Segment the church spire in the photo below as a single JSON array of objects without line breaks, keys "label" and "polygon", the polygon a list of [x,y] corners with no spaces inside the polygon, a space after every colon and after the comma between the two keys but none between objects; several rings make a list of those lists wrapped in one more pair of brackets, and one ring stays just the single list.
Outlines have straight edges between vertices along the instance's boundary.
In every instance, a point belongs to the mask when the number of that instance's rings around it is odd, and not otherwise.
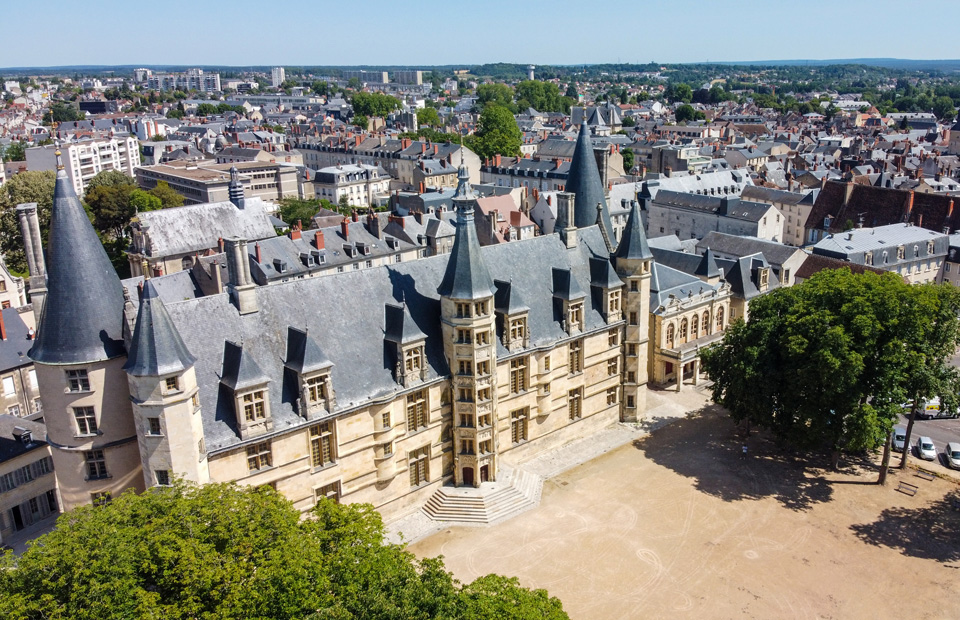
[{"label": "church spire", "polygon": [[174,373],[182,373],[193,365],[196,359],[187,348],[171,319],[162,301],[152,280],[147,280],[144,285],[128,362],[123,368],[130,374],[136,376],[159,376]]},{"label": "church spire", "polygon": [[86,363],[114,358],[125,353],[122,328],[124,300],[121,282],[78,198],[58,156],[58,163],[50,227],[47,270],[47,294],[42,315],[38,321],[38,335],[29,354],[35,362],[53,364]]},{"label": "church spire", "polygon": [[459,299],[476,299],[493,296],[494,292],[493,282],[482,259],[474,219],[476,196],[469,182],[469,174],[463,161],[463,155],[461,151],[461,164],[458,171],[458,185],[453,200],[457,214],[455,239],[444,277],[438,289],[439,295]]},{"label": "church spire", "polygon": [[615,256],[622,259],[633,260],[643,260],[652,259],[652,254],[643,227],[637,201],[632,201],[627,223],[619,243]]}]

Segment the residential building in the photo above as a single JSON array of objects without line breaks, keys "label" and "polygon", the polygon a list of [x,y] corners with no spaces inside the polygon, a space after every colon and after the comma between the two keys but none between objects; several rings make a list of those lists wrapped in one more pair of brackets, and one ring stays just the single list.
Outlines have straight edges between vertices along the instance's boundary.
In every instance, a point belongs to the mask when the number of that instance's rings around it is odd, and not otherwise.
[{"label": "residential building", "polygon": [[182,73],[159,73],[148,75],[146,79],[148,88],[156,90],[180,90],[184,91],[195,90],[208,93],[221,92],[220,73],[205,73],[202,69],[194,68]]},{"label": "residential building", "polygon": [[908,283],[920,283],[939,282],[943,280],[942,273],[949,252],[950,236],[908,224],[904,223],[868,228],[858,228],[824,237],[812,249],[813,253],[853,263],[895,272],[901,275]]},{"label": "residential building", "polygon": [[255,161],[219,164],[203,162],[179,161],[170,161],[164,164],[137,168],[136,176],[139,187],[148,190],[154,188],[160,181],[164,181],[174,190],[183,196],[186,204],[198,204],[229,201],[232,173],[236,170],[246,198],[258,198],[264,201],[275,202],[287,197],[300,198],[301,194],[299,171],[295,166],[277,163]]},{"label": "residential building", "polygon": [[807,256],[806,252],[795,247],[757,238],[712,231],[696,243],[697,252],[701,253],[709,249],[717,260],[736,260],[758,254],[762,255],[772,269],[781,286],[792,286],[795,282],[795,274]]},{"label": "residential building", "polygon": [[84,194],[88,182],[100,172],[111,170],[119,171],[133,178],[137,167],[141,165],[138,140],[132,136],[116,136],[111,138],[86,140],[75,142],[66,142],[58,146],[52,145],[32,147],[25,150],[28,170],[56,170],[58,148],[62,152],[65,168],[75,192],[80,195]]},{"label": "residential building", "polygon": [[[32,360],[26,355],[36,331],[23,320],[23,314],[32,315],[29,309],[5,308],[0,313],[0,412],[17,418],[35,419],[42,415],[43,409],[36,374]],[[31,323],[33,316],[28,316]]]},{"label": "residential building", "polygon": [[335,204],[339,203],[342,197],[346,197],[347,202],[351,205],[364,208],[384,204],[389,198],[390,177],[381,167],[363,164],[351,165],[347,164],[322,168],[313,175],[313,181],[315,196],[326,199]]},{"label": "residential building", "polygon": [[777,241],[783,237],[783,218],[779,211],[771,205],[743,200],[737,197],[720,197],[681,193],[661,189],[652,199],[641,196],[642,211],[649,236],[675,235],[681,239],[701,239],[712,231]]},{"label": "residential building", "polygon": [[384,84],[389,82],[388,73],[385,71],[348,70],[347,70],[343,70],[340,75],[345,82],[355,78],[362,83],[375,84]]},{"label": "residential building", "polygon": [[410,85],[414,85],[419,86],[423,84],[423,71],[419,70],[400,70],[394,72],[394,79],[397,84]]},{"label": "residential building", "polygon": [[41,527],[39,523],[49,520],[51,526],[54,518],[60,514],[60,504],[50,447],[47,442],[44,424],[0,413],[0,543],[8,545],[18,533],[30,528],[34,531]]},{"label": "residential building", "polygon": [[[0,308],[18,308],[27,305],[25,286],[24,279],[11,274],[2,255],[0,255]],[[32,203],[35,209],[37,203]]]},{"label": "residential building", "polygon": [[760,186],[751,185],[743,188],[741,198],[745,200],[773,205],[779,210],[785,219],[783,230],[782,243],[798,247],[805,245],[805,225],[813,208],[819,190],[814,190],[801,193],[781,190]]},{"label": "residential building", "polygon": [[282,67],[274,67],[271,71],[271,86],[278,89],[285,80],[285,69]]}]

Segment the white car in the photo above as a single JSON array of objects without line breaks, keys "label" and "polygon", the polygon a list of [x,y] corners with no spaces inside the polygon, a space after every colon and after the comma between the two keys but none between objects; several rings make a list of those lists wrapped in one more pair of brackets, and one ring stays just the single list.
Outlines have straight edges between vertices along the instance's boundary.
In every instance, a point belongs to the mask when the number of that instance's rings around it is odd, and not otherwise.
[{"label": "white car", "polygon": [[960,469],[960,443],[952,442],[947,444],[945,451],[945,454],[948,465],[952,468],[956,469]]},{"label": "white car", "polygon": [[893,436],[892,447],[895,452],[903,452],[905,448],[906,430],[904,426],[895,426],[893,430]]},{"label": "white car", "polygon": [[937,452],[934,443],[929,437],[921,436],[917,441],[917,451],[919,457],[925,460],[935,461],[937,458]]}]

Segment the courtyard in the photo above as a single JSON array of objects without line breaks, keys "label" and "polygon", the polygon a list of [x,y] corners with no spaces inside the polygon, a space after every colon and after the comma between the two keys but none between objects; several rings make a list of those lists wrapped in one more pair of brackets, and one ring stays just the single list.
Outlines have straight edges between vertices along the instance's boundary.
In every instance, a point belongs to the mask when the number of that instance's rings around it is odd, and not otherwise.
[{"label": "courtyard", "polygon": [[[950,499],[958,496],[956,482],[942,479],[924,480],[907,471],[893,471],[886,487],[876,486],[876,469],[871,463],[842,460],[839,473],[825,469],[829,458],[813,456],[803,464],[755,433],[749,440],[749,454],[743,459],[739,431],[717,406],[705,406],[644,436],[546,481],[539,507],[490,528],[451,527],[409,546],[419,557],[443,555],[448,569],[463,582],[491,572],[515,576],[526,586],[549,589],[575,620],[633,618],[877,618],[960,618],[960,513],[952,509]],[[914,497],[896,491],[900,479],[920,488]]]}]

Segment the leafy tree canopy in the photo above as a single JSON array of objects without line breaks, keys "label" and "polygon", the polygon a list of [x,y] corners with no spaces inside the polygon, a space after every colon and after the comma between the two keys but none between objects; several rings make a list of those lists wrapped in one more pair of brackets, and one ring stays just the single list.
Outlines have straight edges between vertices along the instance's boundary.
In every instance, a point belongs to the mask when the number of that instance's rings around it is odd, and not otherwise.
[{"label": "leafy tree canopy", "polygon": [[559,112],[568,113],[575,100],[568,97],[561,96],[559,88],[555,83],[532,80],[519,82],[516,88],[517,106],[520,111],[525,111],[529,106],[540,112]]},{"label": "leafy tree canopy", "polygon": [[418,125],[423,126],[428,126],[437,127],[441,125],[442,121],[436,109],[432,107],[426,107],[416,111]]},{"label": "leafy tree canopy", "polygon": [[678,123],[704,119],[706,115],[689,105],[685,104],[678,107],[675,113],[675,118]]},{"label": "leafy tree canopy", "polygon": [[156,187],[148,191],[150,194],[160,199],[162,208],[178,207],[184,205],[184,197],[171,188],[166,181],[159,181]]},{"label": "leafy tree canopy", "polygon": [[23,142],[11,142],[6,148],[2,150],[2,159],[4,162],[19,161],[25,161],[26,158],[25,153],[25,147]]},{"label": "leafy tree canopy", "polygon": [[720,343],[702,352],[703,367],[714,381],[713,400],[727,408],[734,420],[743,421],[771,430],[781,442],[803,449],[826,448],[833,452],[835,465],[841,451],[862,451],[882,444],[906,399],[942,396],[945,406],[956,406],[957,372],[946,364],[960,343],[960,290],[948,285],[907,285],[898,274],[852,274],[849,269],[824,271],[796,286],[779,289],[750,303],[750,322],[734,321]]},{"label": "leafy tree canopy", "polygon": [[53,122],[61,123],[62,122],[72,122],[82,120],[86,117],[85,113],[74,107],[60,102],[54,102],[45,113],[42,120],[46,124]]},{"label": "leafy tree canopy", "polygon": [[514,92],[512,88],[505,84],[491,83],[489,84],[481,84],[476,88],[477,104],[477,108],[482,110],[489,105],[495,105],[503,107],[516,114],[517,108],[514,102]]},{"label": "leafy tree canopy", "polygon": [[0,248],[9,269],[19,275],[25,275],[28,269],[24,253],[22,237],[15,207],[24,203],[37,203],[38,216],[44,248],[47,244],[56,174],[52,171],[26,171],[13,176],[0,188]]},{"label": "leafy tree canopy", "polygon": [[489,104],[484,107],[478,122],[478,128],[473,145],[474,151],[483,159],[498,154],[510,156],[519,156],[522,143],[522,135],[512,111],[502,106],[493,104]]},{"label": "leafy tree canopy", "polygon": [[356,92],[351,99],[351,104],[355,114],[370,117],[385,117],[391,112],[400,108],[400,102],[397,98],[381,93],[372,93]]},{"label": "leafy tree canopy", "polygon": [[120,171],[114,170],[107,170],[99,173],[92,178],[86,185],[86,191],[88,192],[92,189],[99,187],[111,187],[136,186],[134,179]]}]

